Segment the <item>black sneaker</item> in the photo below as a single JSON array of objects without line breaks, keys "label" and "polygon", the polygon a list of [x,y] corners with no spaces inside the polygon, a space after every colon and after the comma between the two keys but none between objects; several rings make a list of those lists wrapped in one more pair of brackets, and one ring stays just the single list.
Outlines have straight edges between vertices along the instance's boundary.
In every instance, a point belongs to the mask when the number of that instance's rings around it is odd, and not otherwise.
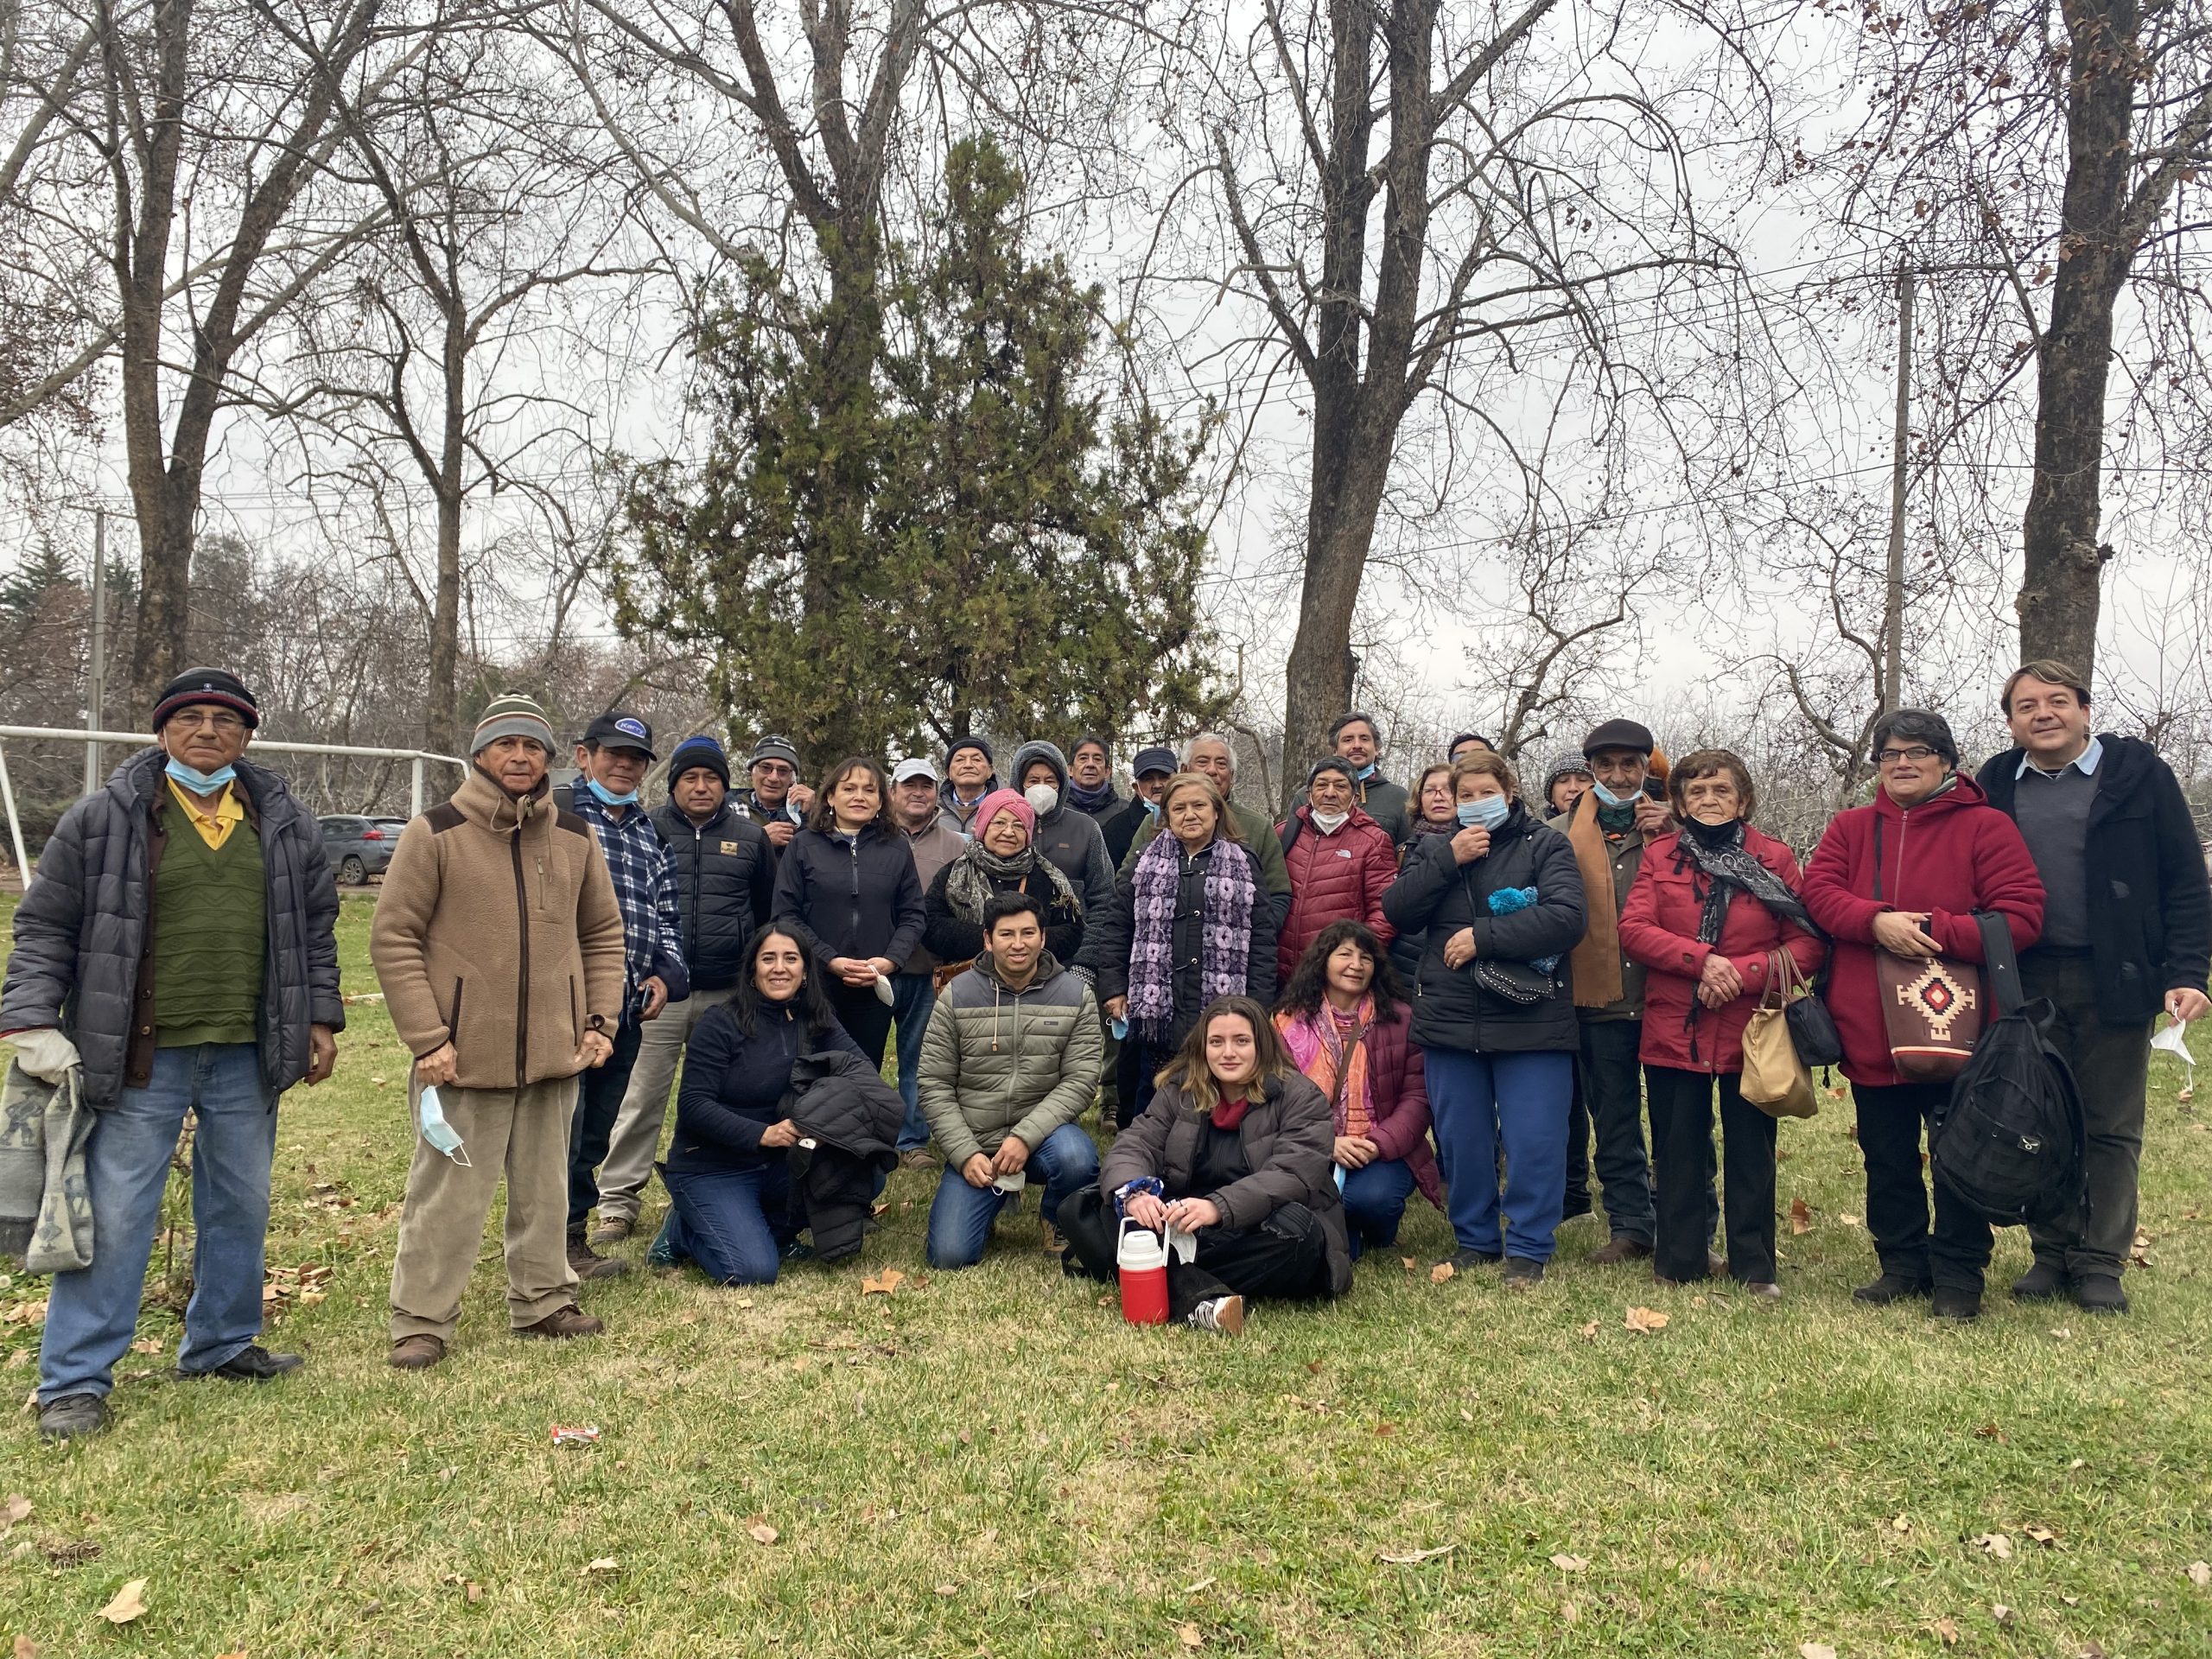
[{"label": "black sneaker", "polygon": [[609,1278],[627,1273],[630,1264],[625,1260],[601,1255],[591,1248],[582,1230],[579,1228],[569,1231],[567,1236],[567,1262],[580,1281]]},{"label": "black sneaker", "polygon": [[1580,1194],[1568,1193],[1564,1202],[1561,1218],[1562,1223],[1591,1214],[1593,1208],[1590,1196],[1586,1192]]},{"label": "black sneaker", "polygon": [[1470,1271],[1478,1268],[1496,1266],[1503,1259],[1502,1252],[1487,1252],[1467,1248],[1459,1248],[1442,1265],[1448,1265],[1456,1272]]},{"label": "black sneaker", "polygon": [[1977,1319],[1981,1313],[1982,1299],[1980,1293],[1957,1287],[1939,1286],[1933,1288],[1930,1314],[1935,1319],[1965,1323]]},{"label": "black sneaker", "polygon": [[92,1393],[78,1393],[58,1397],[40,1405],[37,1428],[41,1440],[57,1444],[80,1436],[99,1433],[107,1426],[107,1414],[104,1397]]},{"label": "black sneaker", "polygon": [[233,1381],[265,1382],[302,1368],[305,1358],[298,1354],[272,1354],[258,1344],[250,1344],[219,1366],[189,1370],[179,1367],[175,1374],[182,1381],[212,1376]]},{"label": "black sneaker", "polygon": [[1508,1289],[1530,1290],[1541,1282],[1545,1275],[1545,1264],[1522,1256],[1506,1259],[1502,1281]]},{"label": "black sneaker", "polygon": [[2075,1281],[2073,1286],[2074,1299],[2083,1310],[2097,1313],[2120,1314],[2128,1312],[2129,1303],[2118,1276],[2110,1274],[2087,1274]]},{"label": "black sneaker", "polygon": [[1851,1293],[1854,1300],[1875,1306],[1885,1306],[1910,1298],[1929,1296],[1932,1288],[1930,1281],[1885,1271],[1876,1281],[1856,1288]]},{"label": "black sneaker", "polygon": [[2069,1287],[2069,1281],[2063,1268],[2039,1261],[2033,1265],[2029,1272],[2015,1281],[2012,1287],[2012,1294],[2015,1299],[2025,1300],[2054,1300],[2065,1294]]}]

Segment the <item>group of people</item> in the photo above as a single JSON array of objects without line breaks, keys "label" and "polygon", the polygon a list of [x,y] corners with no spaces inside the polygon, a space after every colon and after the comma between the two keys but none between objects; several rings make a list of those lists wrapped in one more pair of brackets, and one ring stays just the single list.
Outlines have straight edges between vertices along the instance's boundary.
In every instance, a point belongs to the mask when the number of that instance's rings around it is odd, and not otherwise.
[{"label": "group of people", "polygon": [[[1758,788],[1739,756],[1714,747],[1668,760],[1644,725],[1609,719],[1528,792],[1514,763],[1471,733],[1403,787],[1382,776],[1376,722],[1348,713],[1282,818],[1236,799],[1233,750],[1218,736],[1136,751],[1120,792],[1105,741],[1021,745],[1003,779],[983,737],[894,766],[848,758],[807,786],[793,743],[762,737],[739,779],[715,737],[688,736],[670,753],[658,807],[639,792],[659,759],[647,720],[611,710],[575,745],[575,782],[553,787],[554,726],[529,698],[501,696],[482,713],[461,786],[404,831],[378,897],[370,949],[393,1027],[409,1051],[414,1144],[391,1285],[391,1363],[417,1370],[443,1359],[501,1179],[510,1325],[525,1338],[597,1333],[577,1285],[620,1273],[656,1171],[671,1199],[645,1256],[732,1285],[772,1281],[787,1259],[853,1255],[898,1164],[939,1169],[925,1248],[937,1269],[972,1265],[1030,1184],[1068,1271],[1110,1278],[1126,1230],[1165,1233],[1172,1317],[1233,1333],[1249,1300],[1341,1295],[1362,1250],[1391,1243],[1416,1191],[1448,1217],[1458,1271],[1496,1267],[1508,1287],[1541,1282],[1562,1221],[1603,1206],[1602,1265],[1647,1260],[1662,1284],[1727,1275],[1754,1297],[1777,1298],[1776,1119],[1741,1090],[1746,1026],[1817,976],[1853,1085],[1879,1274],[1853,1294],[1874,1305],[1925,1296],[1938,1317],[1974,1318],[1993,1241],[1989,1222],[1923,1170],[1922,1138],[1946,1087],[1900,1071],[1883,1004],[1897,966],[1968,973],[1983,957],[1982,918],[2003,919],[2030,994],[2048,997],[2086,1109],[2088,1200],[2070,1222],[2033,1230],[2034,1265],[2012,1294],[2124,1311],[2152,1022],[2203,1014],[2212,921],[2203,853],[2176,777],[2147,743],[2092,730],[2088,686],[2063,664],[2037,662],[2002,688],[2013,745],[1969,777],[1941,715],[1901,709],[1874,728],[1872,799],[1836,815],[1807,861],[1757,825]],[[259,715],[236,676],[190,670],[152,711],[156,741],[65,816],[18,910],[0,1018],[47,1129],[99,1246],[82,1263],[58,1255],[41,1359],[41,1432],[58,1440],[97,1428],[134,1323],[171,1148],[194,1113],[194,1288],[177,1365],[183,1376],[268,1380],[300,1364],[257,1342],[276,1096],[329,1075],[340,1027],[333,885],[316,828],[275,773],[243,758]],[[1096,1103],[1117,1130],[1104,1153],[1081,1122]]]}]

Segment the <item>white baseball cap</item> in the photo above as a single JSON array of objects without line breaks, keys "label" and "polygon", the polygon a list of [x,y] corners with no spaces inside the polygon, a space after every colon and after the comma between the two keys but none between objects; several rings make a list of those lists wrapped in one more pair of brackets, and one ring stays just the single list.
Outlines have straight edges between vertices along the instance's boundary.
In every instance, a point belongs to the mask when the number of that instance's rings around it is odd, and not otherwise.
[{"label": "white baseball cap", "polygon": [[927,758],[916,757],[900,760],[893,772],[892,781],[895,786],[917,778],[924,778],[935,784],[941,781],[937,767]]}]

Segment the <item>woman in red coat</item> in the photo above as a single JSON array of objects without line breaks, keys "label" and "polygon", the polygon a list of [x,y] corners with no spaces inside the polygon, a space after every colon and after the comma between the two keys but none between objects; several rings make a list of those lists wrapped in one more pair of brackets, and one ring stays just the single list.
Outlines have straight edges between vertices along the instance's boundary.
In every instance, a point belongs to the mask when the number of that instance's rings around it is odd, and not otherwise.
[{"label": "woman in red coat", "polygon": [[1292,836],[1283,849],[1294,900],[1278,936],[1278,983],[1287,984],[1312,942],[1332,922],[1347,919],[1363,921],[1386,946],[1395,932],[1383,915],[1381,901],[1398,874],[1397,852],[1388,831],[1355,804],[1355,780],[1348,763],[1330,756],[1317,764],[1309,777],[1308,798],[1276,832]]},{"label": "woman in red coat", "polygon": [[1344,919],[1325,926],[1297,965],[1274,1018],[1295,1065],[1330,1098],[1334,1119],[1333,1154],[1356,1258],[1363,1244],[1383,1247],[1395,1242],[1406,1203],[1415,1186],[1440,1210],[1444,1188],[1428,1138],[1432,1122],[1421,1052],[1410,1043],[1406,989],[1373,931],[1362,922]]},{"label": "woman in red coat", "polygon": [[1934,1192],[1934,1230],[1921,1154],[1923,1122],[1948,1099],[1948,1082],[1905,1082],[1892,1065],[1876,968],[1878,951],[1915,961],[1940,955],[1978,963],[1984,955],[1975,911],[2003,914],[2018,950],[2035,944],[2042,925],[2044,890],[2036,866],[2012,817],[1991,806],[1976,783],[1957,772],[1958,751],[1946,721],[1929,711],[1899,710],[1883,716],[1872,735],[1879,785],[1872,804],[1840,812],[1830,823],[1807,868],[1802,891],[1808,910],[1834,942],[1834,963],[1826,998],[1845,1047],[1844,1072],[1853,1084],[1859,1145],[1867,1172],[1866,1215],[1882,1273],[1853,1294],[1876,1306],[1933,1292],[1935,1315],[1963,1320],[1977,1316],[1993,1237],[1986,1221],[1937,1183]]},{"label": "woman in red coat", "polygon": [[1707,1278],[1707,1173],[1713,1162],[1713,1099],[1717,1086],[1723,1147],[1723,1218],[1730,1274],[1757,1296],[1780,1297],[1776,1274],[1776,1119],[1741,1097],[1742,1036],[1751,1014],[1770,987],[1776,951],[1787,947],[1803,975],[1819,968],[1826,950],[1796,894],[1799,868],[1789,846],[1749,826],[1756,794],[1746,766],[1731,751],[1695,751],[1675,764],[1667,781],[1670,801],[1681,828],[1649,845],[1618,925],[1625,954],[1649,969],[1640,1047],[1652,1127],[1656,1218],[1653,1270],[1663,1283]]}]

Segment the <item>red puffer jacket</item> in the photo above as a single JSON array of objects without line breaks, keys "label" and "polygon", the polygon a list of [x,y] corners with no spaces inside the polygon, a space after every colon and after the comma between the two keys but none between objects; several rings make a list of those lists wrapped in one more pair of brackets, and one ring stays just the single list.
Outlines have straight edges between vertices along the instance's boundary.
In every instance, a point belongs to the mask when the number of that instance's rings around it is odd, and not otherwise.
[{"label": "red puffer jacket", "polygon": [[[1878,789],[1873,804],[1841,812],[1831,822],[1806,869],[1802,891],[1808,910],[1833,941],[1834,962],[1827,999],[1847,1053],[1842,1070],[1851,1081],[1870,1086],[1890,1086],[1900,1081],[1892,1065],[1875,969],[1874,918],[1889,910],[1929,913],[1928,931],[1949,957],[1979,963],[1984,956],[1974,911],[1992,911],[2005,916],[2017,950],[2026,950],[2040,934],[2044,893],[2035,864],[2012,819],[1992,806],[1975,782],[1961,773],[1946,792],[1903,810]],[[1878,827],[1881,866],[1877,887]]]},{"label": "red puffer jacket", "polygon": [[[1649,844],[1619,921],[1619,938],[1625,954],[1649,968],[1640,1051],[1644,1064],[1709,1074],[1736,1073],[1742,1069],[1742,1036],[1749,1018],[1770,987],[1771,953],[1786,945],[1802,974],[1810,976],[1826,958],[1826,947],[1818,938],[1740,890],[1732,895],[1716,948],[1696,937],[1713,880],[1691,861],[1677,831]],[[1744,981],[1744,993],[1719,1010],[1705,1007],[1696,992],[1706,962],[1717,948]],[[1797,863],[1788,845],[1746,825],[1745,849],[1793,891],[1800,886]]]},{"label": "red puffer jacket", "polygon": [[1398,875],[1396,850],[1387,830],[1357,806],[1333,834],[1323,834],[1312,823],[1309,805],[1294,809],[1299,830],[1286,855],[1293,896],[1292,908],[1278,936],[1279,984],[1286,986],[1306,950],[1330,923],[1347,919],[1360,920],[1376,931],[1379,941],[1388,946],[1395,931],[1383,915],[1381,900]]}]

